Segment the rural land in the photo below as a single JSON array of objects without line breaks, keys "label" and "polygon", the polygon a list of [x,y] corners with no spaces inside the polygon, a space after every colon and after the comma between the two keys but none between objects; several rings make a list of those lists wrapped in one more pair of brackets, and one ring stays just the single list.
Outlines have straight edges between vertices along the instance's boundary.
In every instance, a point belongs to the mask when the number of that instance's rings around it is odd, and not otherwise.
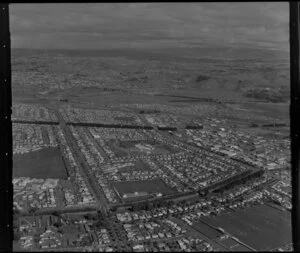
[{"label": "rural land", "polygon": [[126,252],[163,251],[286,251],[292,249],[290,151],[289,120],[289,56],[276,50],[232,48],[191,48],[146,49],[90,50],[50,50],[12,49],[12,93],[14,217],[14,251],[122,251]]}]

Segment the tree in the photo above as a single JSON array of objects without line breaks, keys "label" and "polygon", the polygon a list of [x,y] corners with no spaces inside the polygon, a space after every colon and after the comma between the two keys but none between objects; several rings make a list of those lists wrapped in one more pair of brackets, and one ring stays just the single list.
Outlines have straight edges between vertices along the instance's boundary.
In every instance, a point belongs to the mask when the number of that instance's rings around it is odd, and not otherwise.
[{"label": "tree", "polygon": [[102,213],[104,212],[98,211],[97,212],[98,220],[104,220],[105,218],[104,214]]},{"label": "tree", "polygon": [[18,229],[18,222],[14,220],[13,223],[13,229]]},{"label": "tree", "polygon": [[37,208],[35,207],[30,207],[28,211],[29,211],[30,214],[34,214],[37,210]]},{"label": "tree", "polygon": [[16,208],[13,208],[13,216],[15,216],[19,214],[20,214],[20,210]]},{"label": "tree", "polygon": [[21,236],[19,231],[15,230],[14,231],[13,236],[13,240],[16,241],[20,240],[20,238]]},{"label": "tree", "polygon": [[172,205],[173,204],[171,200],[166,202],[166,207],[170,208]]},{"label": "tree", "polygon": [[63,224],[62,223],[60,220],[58,221],[54,223],[53,222],[53,226],[55,226],[57,228],[61,228]]},{"label": "tree", "polygon": [[95,216],[89,213],[88,213],[84,215],[84,218],[88,220],[95,220]]},{"label": "tree", "polygon": [[61,216],[59,212],[58,211],[54,211],[52,214],[53,216],[60,217]]},{"label": "tree", "polygon": [[148,202],[146,203],[145,204],[144,208],[146,211],[150,210],[149,203]]}]

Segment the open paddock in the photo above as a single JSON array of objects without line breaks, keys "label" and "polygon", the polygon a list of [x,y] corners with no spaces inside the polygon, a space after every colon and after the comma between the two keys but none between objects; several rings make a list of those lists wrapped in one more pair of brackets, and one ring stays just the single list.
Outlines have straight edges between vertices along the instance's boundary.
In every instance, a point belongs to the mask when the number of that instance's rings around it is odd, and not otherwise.
[{"label": "open paddock", "polygon": [[292,230],[291,223],[291,213],[287,211],[282,211],[267,205],[260,205],[214,217],[206,217],[202,220],[215,227],[221,227],[227,232],[234,236],[247,245],[259,251],[268,251],[291,242],[292,239],[291,234]]},{"label": "open paddock", "polygon": [[252,251],[252,250],[241,244],[233,239],[229,237],[230,238],[226,238],[218,240],[218,243],[222,245],[228,249],[228,250],[233,251],[241,251],[243,252],[248,251]]},{"label": "open paddock", "polygon": [[210,239],[216,239],[223,235],[223,233],[219,231],[218,230],[213,228],[201,221],[198,222],[193,224],[193,228],[199,232],[203,234]]},{"label": "open paddock", "polygon": [[13,155],[13,177],[26,177],[46,179],[48,178],[63,179],[67,179],[67,173],[61,152],[58,148],[44,148],[39,150],[23,154],[17,154]]}]

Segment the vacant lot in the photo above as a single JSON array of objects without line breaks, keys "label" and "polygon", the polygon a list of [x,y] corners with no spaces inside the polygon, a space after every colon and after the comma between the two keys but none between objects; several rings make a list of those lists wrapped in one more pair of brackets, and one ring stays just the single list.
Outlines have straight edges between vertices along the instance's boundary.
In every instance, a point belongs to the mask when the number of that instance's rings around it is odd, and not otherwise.
[{"label": "vacant lot", "polygon": [[13,177],[23,177],[42,178],[44,179],[49,178],[67,179],[67,175],[63,159],[61,154],[58,148],[44,148],[37,151],[30,152],[25,154],[17,154],[13,156]]},{"label": "vacant lot", "polygon": [[175,193],[174,190],[173,190],[166,185],[165,184],[162,180],[158,179],[153,179],[155,180],[134,181],[122,182],[114,183],[113,185],[122,197],[123,194],[137,192],[157,193],[161,193],[165,195]]},{"label": "vacant lot", "polygon": [[203,218],[203,220],[216,227],[221,227],[227,232],[236,237],[242,242],[259,251],[268,251],[270,250],[292,242],[291,234],[292,230],[291,225],[291,216],[290,212],[279,210],[266,205],[262,205],[253,207],[231,213],[209,218]]}]

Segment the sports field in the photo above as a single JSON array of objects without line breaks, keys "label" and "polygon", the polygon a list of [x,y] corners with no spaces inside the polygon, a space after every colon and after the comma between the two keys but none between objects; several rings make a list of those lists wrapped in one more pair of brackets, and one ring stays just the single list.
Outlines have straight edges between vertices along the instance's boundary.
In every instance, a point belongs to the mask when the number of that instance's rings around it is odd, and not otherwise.
[{"label": "sports field", "polygon": [[111,141],[107,143],[118,157],[133,155],[146,155],[165,154],[169,154],[175,152],[176,152],[176,150],[164,144],[148,141],[123,141],[119,142]]},{"label": "sports field", "polygon": [[62,179],[66,179],[67,177],[66,169],[63,161],[62,156],[58,148],[44,148],[39,150],[23,154],[17,154],[13,156],[13,177],[26,177],[47,179],[48,178]]},{"label": "sports field", "polygon": [[119,192],[120,196],[123,196],[125,194],[137,192],[156,193],[162,193],[163,195],[175,193],[175,191],[167,186],[162,180],[158,179],[152,179],[154,180],[134,181],[122,182],[114,183],[113,185],[118,192]]},{"label": "sports field", "polygon": [[204,221],[215,227],[220,227],[246,244],[258,251],[268,251],[281,246],[285,244],[290,243],[292,239],[291,234],[292,230],[291,223],[291,213],[287,211],[281,211],[267,205],[261,205],[218,216],[217,217],[203,218]]}]

